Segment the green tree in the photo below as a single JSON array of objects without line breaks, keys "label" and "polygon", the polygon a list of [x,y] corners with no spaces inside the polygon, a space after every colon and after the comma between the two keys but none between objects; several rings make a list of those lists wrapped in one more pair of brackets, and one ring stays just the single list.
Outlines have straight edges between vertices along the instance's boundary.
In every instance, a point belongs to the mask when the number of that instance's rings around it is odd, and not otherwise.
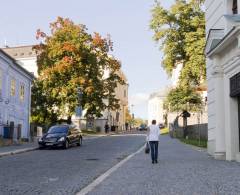
[{"label": "green tree", "polygon": [[190,88],[180,87],[176,87],[178,88],[173,89],[169,92],[165,101],[164,102],[164,109],[168,111],[168,112],[181,111],[187,110],[188,111],[197,111],[201,109],[202,107],[202,99],[199,93],[197,93],[194,89]]},{"label": "green tree", "polygon": [[[39,78],[34,82],[32,103],[33,101],[32,118],[34,121],[49,120],[47,121],[59,120],[67,115],[71,121],[71,117],[78,103],[77,93],[79,86],[83,93],[81,103],[83,108],[87,110],[86,116],[96,117],[100,117],[103,110],[107,108],[113,110],[119,108],[119,101],[115,95],[115,89],[118,83],[124,84],[124,82],[118,75],[121,65],[119,61],[108,54],[112,49],[112,43],[109,37],[105,38],[101,37],[97,32],[92,35],[87,32],[87,28],[83,25],[76,25],[71,20],[58,17],[56,21],[50,24],[51,34],[48,35],[40,30],[37,31],[37,39],[41,39],[41,43],[33,48],[37,51],[37,59]],[[109,99],[108,104],[104,104],[104,99]],[[105,76],[107,71],[109,76]]]},{"label": "green tree", "polygon": [[154,40],[160,43],[160,48],[164,54],[162,65],[168,74],[171,75],[172,71],[176,66],[177,63],[183,63],[183,68],[181,72],[180,79],[180,85],[185,86],[193,86],[198,85],[204,80],[206,76],[205,57],[204,53],[205,41],[205,18],[203,10],[201,8],[203,1],[189,0],[191,1],[181,0],[176,0],[175,2],[169,10],[164,9],[161,5],[159,1],[156,0],[154,8],[152,10],[152,18],[150,23],[150,27],[154,32]]},{"label": "green tree", "polygon": [[39,81],[40,80],[35,80],[32,87],[31,115],[31,120],[32,122],[36,122],[40,124],[49,124],[53,122],[58,120],[58,114],[56,113],[53,105],[55,105],[55,102],[51,95],[45,92],[43,88],[43,82]]},{"label": "green tree", "polygon": [[134,118],[134,125],[138,127],[143,124],[146,124],[146,121],[144,119],[140,118],[136,118],[135,120]]},{"label": "green tree", "polygon": [[127,109],[126,107],[125,118],[126,123],[130,124],[132,120],[132,118],[131,114],[128,107]]}]

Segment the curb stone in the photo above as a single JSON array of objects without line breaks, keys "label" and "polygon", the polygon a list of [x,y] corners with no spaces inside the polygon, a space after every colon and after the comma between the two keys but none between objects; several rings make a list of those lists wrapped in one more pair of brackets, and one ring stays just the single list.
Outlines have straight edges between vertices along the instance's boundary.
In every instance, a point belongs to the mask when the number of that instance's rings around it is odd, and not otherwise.
[{"label": "curb stone", "polygon": [[27,152],[36,150],[39,148],[37,147],[31,147],[33,148],[19,149],[12,151],[8,152],[4,152],[0,153],[0,157],[8,156],[18,154]]},{"label": "curb stone", "polygon": [[[9,156],[17,154],[24,153],[32,151],[37,150],[40,148],[38,147],[32,147],[30,148],[20,149],[16,149],[12,151],[6,152],[0,152],[0,159],[2,157]],[[90,138],[89,137],[91,138],[89,139],[93,139],[89,136],[87,139],[88,139]],[[96,137],[99,138],[104,136],[98,136],[100,137]]]}]

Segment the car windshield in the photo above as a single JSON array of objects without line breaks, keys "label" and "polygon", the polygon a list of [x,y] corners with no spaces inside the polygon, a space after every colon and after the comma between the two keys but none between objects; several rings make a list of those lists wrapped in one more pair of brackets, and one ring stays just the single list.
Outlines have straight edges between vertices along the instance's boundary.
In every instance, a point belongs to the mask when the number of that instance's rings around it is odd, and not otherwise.
[{"label": "car windshield", "polygon": [[55,133],[67,133],[68,131],[68,126],[55,126],[51,127],[48,131],[48,133],[52,134]]}]

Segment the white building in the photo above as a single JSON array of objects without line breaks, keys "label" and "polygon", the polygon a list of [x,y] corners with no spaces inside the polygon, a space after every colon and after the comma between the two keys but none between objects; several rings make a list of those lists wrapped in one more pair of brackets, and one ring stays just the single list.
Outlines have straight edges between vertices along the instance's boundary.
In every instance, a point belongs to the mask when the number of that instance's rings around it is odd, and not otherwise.
[{"label": "white building", "polygon": [[180,78],[181,71],[183,67],[183,64],[181,63],[177,63],[175,68],[173,69],[171,79],[171,83],[173,88],[177,87],[179,80],[179,76]]},{"label": "white building", "polygon": [[218,159],[235,160],[240,161],[240,135],[239,131],[240,123],[240,79],[240,17],[240,0],[206,0],[205,4],[206,12],[206,25],[207,43],[206,47],[207,63],[208,98],[208,152],[216,158]]},{"label": "white building", "polygon": [[36,53],[37,52],[33,51],[33,45],[28,45],[28,46],[10,47],[2,48],[5,52],[15,59],[18,64],[20,64],[20,65],[31,73],[34,74],[35,77],[38,77],[37,57]]},{"label": "white building", "polygon": [[13,58],[0,49],[0,135],[4,135],[4,127],[11,125],[14,129],[14,138],[16,136],[17,128],[21,130],[21,138],[29,138],[30,128],[30,121],[29,123],[30,115],[31,93],[31,82],[33,78],[33,75],[17,64]]},{"label": "white building", "polygon": [[152,120],[156,120],[157,122],[157,124],[164,123],[164,108],[163,110],[164,99],[166,98],[167,92],[166,90],[161,90],[161,91],[151,94],[148,101],[148,125],[151,125]]}]

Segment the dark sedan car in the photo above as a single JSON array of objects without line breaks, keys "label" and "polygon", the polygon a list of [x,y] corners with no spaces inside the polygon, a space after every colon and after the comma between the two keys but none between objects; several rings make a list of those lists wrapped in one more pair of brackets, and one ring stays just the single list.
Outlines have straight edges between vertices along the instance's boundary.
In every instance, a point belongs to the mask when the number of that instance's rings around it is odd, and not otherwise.
[{"label": "dark sedan car", "polygon": [[147,125],[145,124],[141,124],[139,128],[138,129],[139,131],[143,131],[147,130]]},{"label": "dark sedan car", "polygon": [[66,149],[69,148],[70,145],[77,144],[79,147],[82,143],[82,134],[80,130],[76,129],[76,127],[72,125],[54,125],[56,126],[52,126],[45,135],[44,135],[38,140],[39,148],[50,147],[62,147]]}]

